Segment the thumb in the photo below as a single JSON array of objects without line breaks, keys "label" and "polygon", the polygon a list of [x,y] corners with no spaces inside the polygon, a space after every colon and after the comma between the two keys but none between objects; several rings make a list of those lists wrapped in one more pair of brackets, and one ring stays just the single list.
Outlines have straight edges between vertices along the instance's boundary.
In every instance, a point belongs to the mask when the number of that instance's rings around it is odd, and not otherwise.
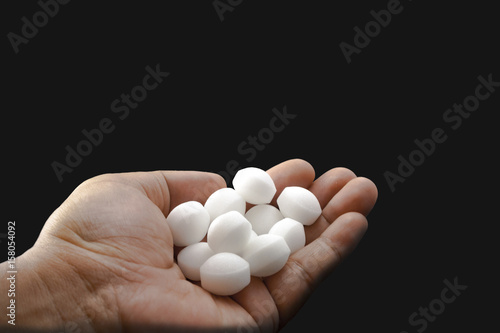
[{"label": "thumb", "polygon": [[215,191],[226,186],[224,179],[219,175],[214,173],[195,171],[153,171],[151,172],[133,172],[101,175],[90,179],[81,184],[79,187],[83,187],[101,182],[112,182],[130,186],[142,192],[167,216],[171,209],[183,202],[194,200],[204,204],[207,198]]}]

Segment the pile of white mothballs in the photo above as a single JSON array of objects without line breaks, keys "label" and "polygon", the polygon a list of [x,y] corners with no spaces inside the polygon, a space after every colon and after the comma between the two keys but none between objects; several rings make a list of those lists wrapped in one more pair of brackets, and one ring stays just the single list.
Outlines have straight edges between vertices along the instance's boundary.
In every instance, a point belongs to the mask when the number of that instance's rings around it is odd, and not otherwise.
[{"label": "pile of white mothballs", "polygon": [[[234,188],[223,188],[216,191],[208,198],[204,206],[196,201],[189,201],[178,205],[170,213],[166,219],[171,231],[175,246],[185,247],[178,253],[177,262],[185,277],[193,281],[201,281],[201,286],[206,290],[217,295],[231,295],[237,293],[250,283],[250,276],[263,277],[274,274],[283,268],[290,254],[305,246],[305,236],[304,225],[312,225],[321,214],[320,204],[313,193],[304,188],[295,186],[286,187],[277,199],[279,209],[269,204],[276,193],[276,187],[271,177],[263,170],[251,167],[237,171],[233,181]],[[246,203],[255,205],[246,212]],[[206,234],[208,242],[202,242]]]}]

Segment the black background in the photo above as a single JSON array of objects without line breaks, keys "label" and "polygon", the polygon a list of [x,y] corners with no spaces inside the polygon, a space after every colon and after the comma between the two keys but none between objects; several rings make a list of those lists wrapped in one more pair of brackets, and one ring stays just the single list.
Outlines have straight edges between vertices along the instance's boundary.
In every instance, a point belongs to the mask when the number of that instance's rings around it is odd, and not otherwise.
[{"label": "black background", "polygon": [[[21,44],[16,55],[7,37],[8,32],[21,33],[23,15],[29,18],[41,8],[36,2],[4,3],[1,10],[2,104],[3,180],[2,233],[7,233],[7,221],[15,219],[18,256],[33,245],[46,219],[81,181],[102,173],[147,170],[187,170],[224,171],[228,161],[235,160],[242,166],[254,165],[265,169],[290,158],[302,158],[314,165],[317,176],[335,166],[344,166],[376,182],[380,198],[368,218],[370,227],[356,251],[322,284],[283,332],[321,331],[336,332],[418,332],[408,321],[408,316],[440,296],[444,278],[469,286],[424,332],[485,331],[492,328],[497,310],[498,290],[491,278],[498,263],[493,235],[498,220],[492,213],[498,198],[497,175],[499,88],[454,131],[442,118],[446,110],[474,93],[480,75],[500,81],[499,18],[492,2],[462,2],[402,1],[403,12],[392,16],[391,22],[348,64],[339,46],[342,41],[353,44],[354,26],[362,27],[373,19],[369,12],[387,8],[387,1],[369,1],[301,2],[281,1],[243,1],[221,21],[211,1],[140,2],[110,3],[74,1],[60,7],[59,13],[26,44]],[[110,118],[116,128],[59,183],[50,163],[54,161],[64,162],[66,144],[74,148],[83,137],[81,131],[95,129],[102,118]],[[428,138],[433,129],[441,127],[448,137],[393,193],[383,176],[385,171],[397,173],[398,155],[407,157],[416,147],[413,141]],[[146,66],[156,67],[171,74],[123,121],[110,108],[110,103],[142,82]],[[281,110],[286,106],[288,112],[298,116],[250,161],[237,151],[239,144],[269,125],[273,108]],[[1,253],[7,253],[4,238]]]}]

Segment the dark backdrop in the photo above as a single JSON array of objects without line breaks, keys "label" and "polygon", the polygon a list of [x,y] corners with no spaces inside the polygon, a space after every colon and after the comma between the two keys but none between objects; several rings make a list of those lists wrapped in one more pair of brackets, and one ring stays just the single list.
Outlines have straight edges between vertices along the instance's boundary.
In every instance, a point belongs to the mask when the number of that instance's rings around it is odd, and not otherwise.
[{"label": "dark backdrop", "polygon": [[[7,221],[15,219],[18,256],[33,245],[47,217],[83,180],[102,173],[162,169],[228,171],[232,164],[268,168],[286,159],[299,157],[310,161],[318,176],[332,167],[345,166],[377,183],[380,199],[369,216],[369,230],[358,248],[318,289],[283,332],[321,331],[336,332],[418,332],[486,331],[494,328],[497,298],[498,290],[491,278],[498,263],[493,236],[498,220],[492,213],[498,199],[497,177],[499,91],[478,90],[486,100],[473,104],[479,76],[500,82],[498,13],[490,3],[413,1],[361,1],[311,2],[219,1],[171,2],[161,5],[154,2],[71,2],[50,8],[53,17],[35,14],[42,9],[35,1],[3,4],[1,17],[3,177],[2,236],[7,232]],[[53,168],[54,161],[65,164],[66,146],[76,149],[79,142],[105,118],[113,130],[59,180]],[[171,73],[134,108],[113,112],[111,104],[142,83],[148,67]],[[468,286],[455,300],[443,308],[439,307],[445,280]],[[447,141],[436,144],[430,157],[417,152],[416,140],[428,143],[435,128],[441,128]],[[266,130],[275,113],[284,111],[295,116],[279,133]],[[408,317],[431,304],[439,314],[424,327],[423,320],[412,324]],[[26,39],[21,42],[25,17],[32,23],[34,13],[39,25],[38,32],[25,28]],[[474,112],[462,111],[465,117],[447,110],[467,100]],[[253,155],[248,137],[260,134],[263,141]],[[397,166],[411,157],[417,165],[414,170]],[[393,189],[386,178],[387,172],[400,177]],[[371,37],[360,34],[356,27],[364,31],[367,23]],[[377,15],[385,27],[371,23]],[[8,252],[2,237],[2,257]],[[390,23],[385,11],[389,7],[392,11]]]}]

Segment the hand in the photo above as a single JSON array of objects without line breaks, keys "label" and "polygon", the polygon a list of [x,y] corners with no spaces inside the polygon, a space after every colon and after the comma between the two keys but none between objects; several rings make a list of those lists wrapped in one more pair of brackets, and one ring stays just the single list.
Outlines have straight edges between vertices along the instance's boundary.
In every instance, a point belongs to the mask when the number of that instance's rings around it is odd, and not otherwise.
[{"label": "hand", "polygon": [[[230,297],[215,296],[185,279],[174,259],[174,248],[171,234],[165,220],[170,210],[182,202],[194,200],[204,203],[207,197],[216,190],[226,186],[224,180],[216,174],[190,171],[159,171],[101,175],[83,182],[48,219],[34,247],[18,258],[17,312],[16,326],[64,330],[72,332],[101,331],[144,331],[163,328],[182,331],[216,330],[244,328],[244,332],[273,332],[285,325],[300,308],[314,288],[328,274],[353,250],[367,229],[366,216],[372,208],[377,198],[376,186],[369,180],[355,175],[346,168],[334,168],[315,180],[313,166],[302,160],[290,160],[271,168],[268,172],[274,180],[278,191],[273,204],[284,187],[294,185],[306,187],[317,196],[323,210],[316,223],[306,228],[307,246],[292,255],[283,269],[275,275],[263,279],[252,277],[251,283],[239,293]],[[5,278],[2,277],[1,294],[6,295]],[[7,272],[4,262],[0,271]],[[0,300],[3,309],[6,303]]]}]

